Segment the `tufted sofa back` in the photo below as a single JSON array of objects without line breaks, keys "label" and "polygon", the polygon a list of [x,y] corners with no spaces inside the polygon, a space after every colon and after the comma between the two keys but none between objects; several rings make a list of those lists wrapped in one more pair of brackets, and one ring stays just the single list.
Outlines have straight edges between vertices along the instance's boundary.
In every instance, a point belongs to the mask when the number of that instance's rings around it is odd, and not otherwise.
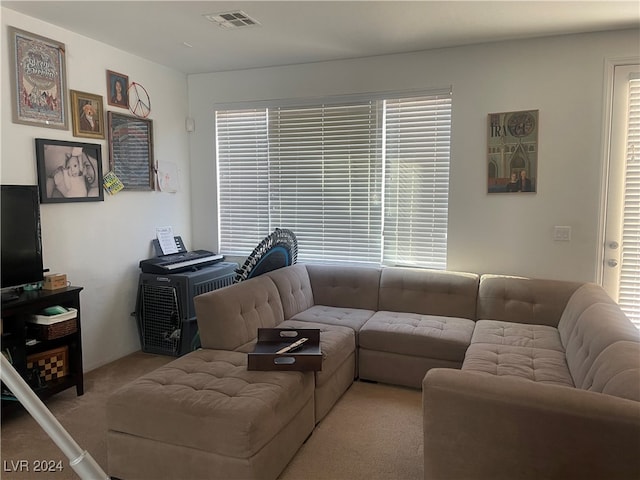
[{"label": "tufted sofa back", "polygon": [[308,309],[314,305],[314,297],[307,269],[305,265],[301,264],[294,264],[294,265],[269,272],[265,275],[271,278],[278,289],[281,299],[283,307],[285,319],[289,319],[301,312]]},{"label": "tufted sofa back", "polygon": [[486,274],[481,276],[478,294],[477,320],[487,319],[528,324],[547,325],[557,327],[563,312],[571,296],[583,284],[576,282],[534,279],[499,275]]},{"label": "tufted sofa back", "polygon": [[260,276],[226,287],[199,295],[194,298],[194,303],[202,347],[209,349],[236,350],[257,338],[257,328],[273,328],[280,324],[284,319],[283,309],[279,293],[273,281],[268,276]]},{"label": "tufted sofa back", "polygon": [[398,312],[407,312],[420,314],[475,319],[479,277],[477,274],[409,268],[390,267],[382,269],[380,281],[380,288],[378,310]]},{"label": "tufted sofa back", "polygon": [[315,265],[306,265],[313,292],[315,304],[335,307],[356,308],[377,311],[380,277],[380,269],[372,267],[354,267]]},{"label": "tufted sofa back", "polygon": [[[602,359],[598,360],[609,346],[622,341],[640,342],[640,335],[637,328],[632,324],[616,304],[610,303],[595,303],[584,310],[575,323],[574,327],[568,335],[565,331],[566,344],[564,344],[567,363],[576,387],[584,389],[604,388],[607,382],[605,370],[599,369],[598,382],[600,387],[592,385],[597,372],[592,372],[595,363],[602,364]],[[611,375],[620,373],[618,368],[612,363]],[[610,352],[604,357],[609,357],[610,361],[615,361],[616,355]],[[635,359],[640,363],[640,357]],[[561,339],[563,338],[561,330]]]}]

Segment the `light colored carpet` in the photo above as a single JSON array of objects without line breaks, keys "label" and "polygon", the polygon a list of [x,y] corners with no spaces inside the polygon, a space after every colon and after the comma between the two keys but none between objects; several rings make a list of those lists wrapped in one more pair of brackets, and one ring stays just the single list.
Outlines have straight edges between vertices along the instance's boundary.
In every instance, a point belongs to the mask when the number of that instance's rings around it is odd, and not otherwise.
[{"label": "light colored carpet", "polygon": [[281,475],[279,480],[357,480],[414,480],[423,479],[423,446],[421,396],[421,391],[379,384],[355,382],[328,414],[318,425],[313,433]]},{"label": "light colored carpet", "polygon": [[[56,418],[71,435],[81,448],[87,450],[105,471],[107,461],[106,442],[106,400],[109,394],[120,386],[171,361],[172,357],[153,355],[138,352],[87,373],[84,378],[84,396],[77,397],[75,388],[68,389],[46,400],[46,405]],[[79,478],[70,466],[68,460],[56,445],[26,411],[21,410],[2,417],[1,438],[2,480],[35,480],[42,479],[63,480]],[[55,469],[50,472],[34,472],[37,462],[43,461],[63,462],[63,470]]]},{"label": "light colored carpet", "polygon": [[[423,478],[421,391],[379,384],[355,382],[318,426],[282,474],[279,480],[417,480]],[[106,426],[105,403],[109,393],[125,383],[172,360],[172,357],[152,355],[139,352],[85,374],[85,394],[81,397],[75,396],[75,389],[70,389],[46,400],[47,406],[82,448],[87,450],[106,471]],[[62,480],[78,478],[59,449],[26,412],[19,411],[3,418],[1,429],[1,452],[2,468],[0,476],[3,480],[36,480],[41,479]],[[62,469],[47,473],[34,471],[37,461],[62,462]]]}]

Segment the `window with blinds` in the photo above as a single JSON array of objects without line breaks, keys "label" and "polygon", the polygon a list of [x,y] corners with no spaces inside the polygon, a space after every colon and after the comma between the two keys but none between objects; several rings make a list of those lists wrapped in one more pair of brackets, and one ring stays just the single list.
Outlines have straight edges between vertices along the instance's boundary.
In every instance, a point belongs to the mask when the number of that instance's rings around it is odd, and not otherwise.
[{"label": "window with blinds", "polygon": [[625,168],[624,200],[623,205],[623,226],[620,273],[619,304],[632,321],[640,328],[640,78],[630,79],[629,91],[628,122]]},{"label": "window with blinds", "polygon": [[408,98],[385,101],[385,192],[384,257],[385,263],[401,265],[414,265],[445,270],[447,257],[448,195],[451,123],[451,98],[447,95],[424,98]]},{"label": "window with blinds", "polygon": [[326,261],[348,261],[356,263],[380,263],[381,209],[380,195],[382,171],[381,148],[378,125],[378,108],[375,101],[301,108],[275,108],[269,111],[269,147],[271,220],[273,225],[289,228],[297,235],[299,247],[298,259],[303,262]]},{"label": "window with blinds", "polygon": [[344,100],[301,106],[272,106],[262,109],[216,111],[216,136],[218,173],[220,252],[227,255],[248,255],[259,241],[277,227],[291,229],[298,238],[298,259],[302,262],[339,262],[425,266],[444,269],[446,264],[451,106],[450,91],[444,91],[422,96]]},{"label": "window with blinds", "polygon": [[268,142],[267,133],[267,119],[266,110],[233,110],[216,112],[216,145],[218,162],[219,224],[219,239],[222,251],[231,254],[248,255],[270,231]]}]

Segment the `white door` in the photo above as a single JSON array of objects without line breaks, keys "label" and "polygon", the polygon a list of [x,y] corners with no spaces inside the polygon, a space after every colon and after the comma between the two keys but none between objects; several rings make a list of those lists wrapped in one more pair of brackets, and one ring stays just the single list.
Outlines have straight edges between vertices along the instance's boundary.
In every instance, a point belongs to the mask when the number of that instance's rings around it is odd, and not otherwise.
[{"label": "white door", "polygon": [[617,301],[628,316],[640,329],[640,64],[626,65],[613,66],[611,117],[608,139],[609,143],[609,158],[607,176],[606,203],[602,280],[603,287]]}]

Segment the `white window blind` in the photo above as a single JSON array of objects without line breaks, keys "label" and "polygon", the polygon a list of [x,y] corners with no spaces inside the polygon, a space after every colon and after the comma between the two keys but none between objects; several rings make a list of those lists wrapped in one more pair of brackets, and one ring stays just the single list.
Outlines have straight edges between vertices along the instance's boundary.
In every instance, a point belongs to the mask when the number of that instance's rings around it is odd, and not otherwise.
[{"label": "white window blind", "polygon": [[386,101],[385,114],[386,137],[385,148],[385,186],[384,263],[400,265],[414,265],[440,269],[446,269],[447,253],[448,198],[451,124],[451,95],[437,95],[425,98],[405,98]]},{"label": "white window blind", "polygon": [[269,208],[269,172],[268,157],[267,116],[265,110],[252,109],[250,110],[233,110],[216,112],[216,148],[218,161],[218,194],[220,250],[230,255],[248,255],[270,231]]},{"label": "white window blind", "polygon": [[634,323],[640,328],[640,79],[631,79],[629,89],[629,106],[626,157],[623,217],[623,231],[621,257],[619,299],[620,306]]},{"label": "white window blind", "polygon": [[382,167],[376,101],[338,105],[320,105],[315,107],[277,108],[269,111],[269,151],[271,176],[270,185],[273,227],[290,228],[296,235],[300,246],[298,257],[301,262],[328,261],[347,261],[357,263],[380,263],[381,213],[380,191]]},{"label": "white window blind", "polygon": [[447,216],[451,106],[449,90],[426,95],[391,99],[379,95],[366,99],[354,97],[301,106],[279,105],[247,110],[219,110],[216,114],[216,137],[219,178],[219,210],[220,252],[227,255],[248,255],[259,241],[277,227],[291,229],[298,238],[298,259],[303,262],[348,262],[362,264],[396,264],[446,268]]}]

